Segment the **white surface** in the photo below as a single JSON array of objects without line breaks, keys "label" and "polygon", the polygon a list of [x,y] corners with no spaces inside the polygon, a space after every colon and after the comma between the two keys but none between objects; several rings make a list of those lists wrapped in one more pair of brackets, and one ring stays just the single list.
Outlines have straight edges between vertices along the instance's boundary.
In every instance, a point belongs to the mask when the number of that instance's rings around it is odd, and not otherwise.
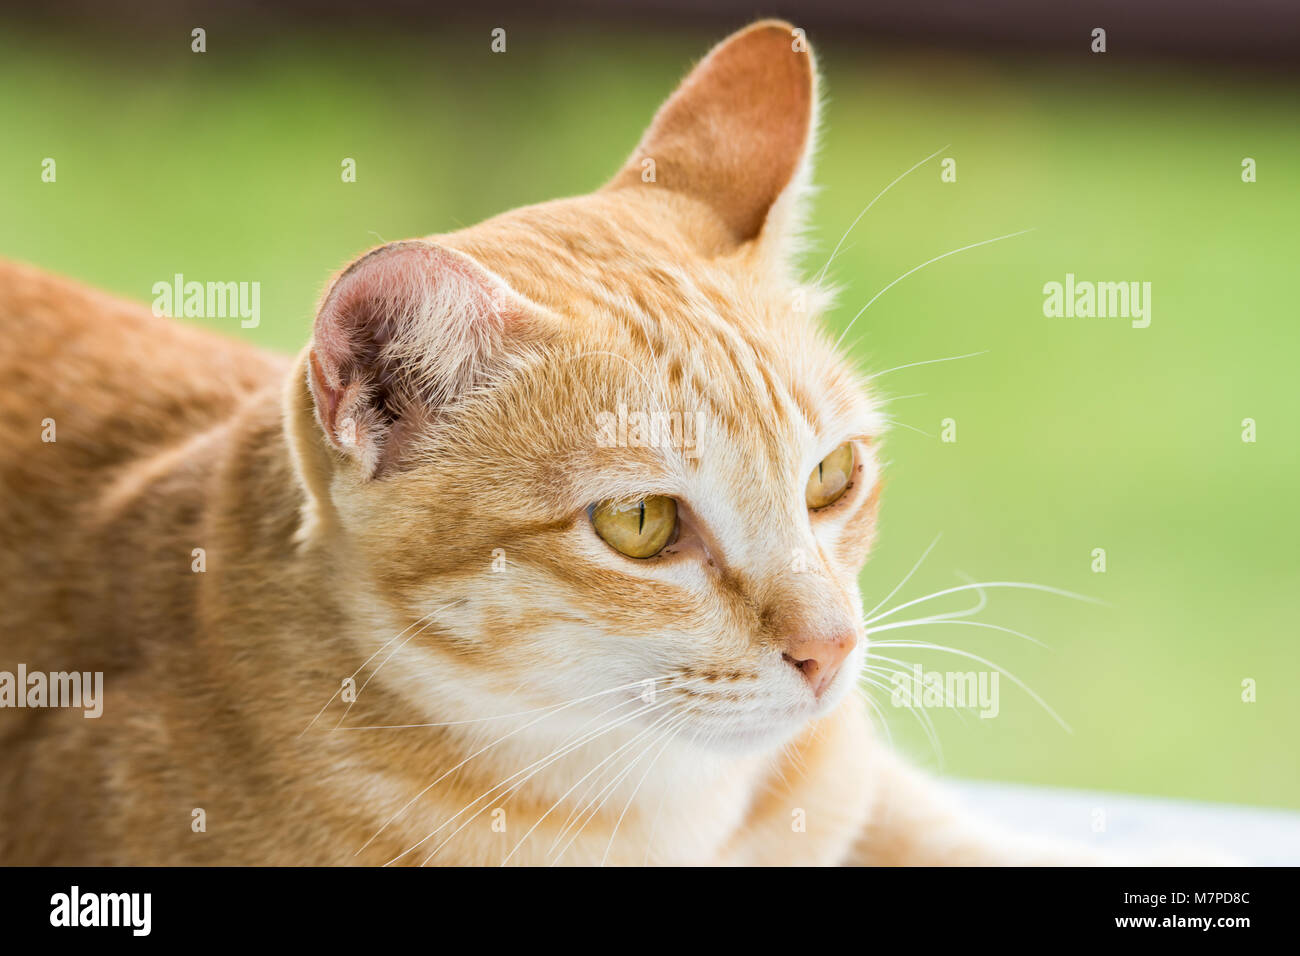
[{"label": "white surface", "polygon": [[966,806],[986,819],[1017,831],[1055,837],[1127,853],[1142,848],[1160,849],[1198,848],[1216,851],[1253,865],[1300,865],[1300,812],[1182,801],[1108,793],[981,782],[949,780],[950,788]]}]

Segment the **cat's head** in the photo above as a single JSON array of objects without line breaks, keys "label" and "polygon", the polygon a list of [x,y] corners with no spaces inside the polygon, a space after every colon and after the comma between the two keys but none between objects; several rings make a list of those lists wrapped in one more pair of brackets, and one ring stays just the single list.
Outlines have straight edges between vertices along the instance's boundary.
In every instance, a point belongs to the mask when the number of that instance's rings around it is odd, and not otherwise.
[{"label": "cat's head", "polygon": [[856,682],[865,643],[857,578],[873,534],[878,491],[877,445],[882,419],[819,326],[825,295],[796,281],[792,266],[816,123],[817,77],[804,37],[787,24],[767,20],[736,34],[710,52],[660,110],[636,150],[610,183],[591,195],[515,210],[464,231],[380,247],[353,263],[333,284],[319,310],[301,389],[309,434],[296,439],[314,514],[310,531],[337,556],[337,568],[403,626],[401,655],[383,671],[413,699],[427,693],[481,716],[567,703],[570,714],[631,714],[721,746],[771,746],[833,707]]}]

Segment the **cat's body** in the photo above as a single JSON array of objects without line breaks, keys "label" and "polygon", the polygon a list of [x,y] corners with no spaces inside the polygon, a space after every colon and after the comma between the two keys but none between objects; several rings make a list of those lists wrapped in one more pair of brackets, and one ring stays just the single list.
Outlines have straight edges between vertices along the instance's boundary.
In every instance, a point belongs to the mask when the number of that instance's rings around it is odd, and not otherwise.
[{"label": "cat's body", "polygon": [[[814,71],[786,24],[760,23],[720,46],[667,105],[620,177],[595,195],[523,209],[449,236],[381,248],[346,270],[323,302],[312,346],[291,364],[22,266],[0,266],[0,670],[104,671],[103,717],[68,709],[0,709],[0,863],[123,863],[948,863],[1050,861],[1053,853],[973,828],[878,742],[852,686],[861,660],[861,602],[855,581],[875,527],[879,417],[850,372],[824,343],[787,264],[813,125]],[[588,504],[641,495],[675,495],[682,513],[678,540],[648,562],[622,556],[591,532]],[[702,415],[708,426],[694,449],[598,442],[596,420],[620,407]],[[845,441],[856,447],[851,484],[834,506],[808,512],[803,487],[816,463]]]}]

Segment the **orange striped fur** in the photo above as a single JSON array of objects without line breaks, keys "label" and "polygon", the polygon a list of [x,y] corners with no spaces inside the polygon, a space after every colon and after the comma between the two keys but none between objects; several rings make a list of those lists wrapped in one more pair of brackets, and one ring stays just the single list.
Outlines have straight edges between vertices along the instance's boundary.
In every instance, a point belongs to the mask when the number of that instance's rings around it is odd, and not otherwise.
[{"label": "orange striped fur", "polygon": [[[864,641],[858,577],[875,529],[882,416],[819,326],[826,293],[800,283],[794,267],[816,123],[817,73],[789,24],[765,20],[727,39],[702,62],[660,112],[622,172],[594,194],[516,210],[470,228],[378,250],[343,272],[324,299],[313,340],[292,363],[218,338],[24,266],[0,265],[0,476],[1,666],[105,671],[104,717],[55,710],[0,711],[0,863],[613,863],[780,864],[986,862],[1036,858],[968,827],[875,740],[854,689]],[[603,543],[587,518],[592,503],[650,494],[678,498],[689,533],[655,559],[628,559]],[[781,655],[785,634],[854,631],[859,648],[820,699]],[[600,416],[622,408],[704,423],[689,448],[600,444]],[[846,440],[857,450],[852,486],[837,504],[810,513],[803,490],[816,463]],[[57,442],[40,441],[45,418],[57,421]]]}]

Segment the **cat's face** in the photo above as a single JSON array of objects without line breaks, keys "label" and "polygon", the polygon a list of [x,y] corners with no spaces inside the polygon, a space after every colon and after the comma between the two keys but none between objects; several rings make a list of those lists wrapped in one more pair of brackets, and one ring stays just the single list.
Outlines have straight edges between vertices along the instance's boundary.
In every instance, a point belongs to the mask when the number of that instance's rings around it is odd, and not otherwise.
[{"label": "cat's face", "polygon": [[[622,175],[594,195],[522,209],[456,234],[382,248],[356,264],[334,285],[322,308],[313,345],[311,379],[318,420],[332,448],[329,511],[384,602],[413,627],[400,679],[412,697],[428,691],[482,716],[556,705],[572,717],[634,720],[732,750],[775,745],[833,707],[855,684],[865,644],[857,579],[875,527],[881,420],[858,382],[820,332],[818,290],[798,285],[787,268],[795,205],[806,163],[815,95],[811,63],[783,24],[752,27],[715,50],[664,108]],[[654,181],[646,180],[644,158],[656,158]]]}]

